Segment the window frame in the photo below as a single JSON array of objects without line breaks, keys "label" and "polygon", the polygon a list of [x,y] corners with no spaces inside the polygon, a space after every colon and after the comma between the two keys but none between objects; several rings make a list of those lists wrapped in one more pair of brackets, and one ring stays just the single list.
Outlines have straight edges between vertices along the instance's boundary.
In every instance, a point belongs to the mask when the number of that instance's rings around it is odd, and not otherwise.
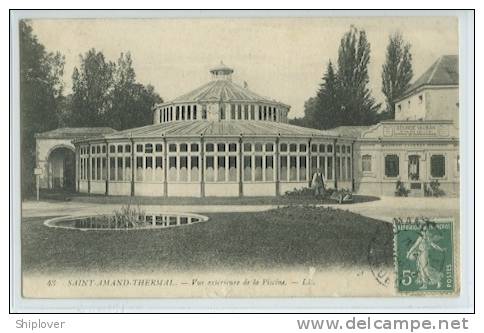
[{"label": "window frame", "polygon": [[[431,179],[446,179],[447,177],[447,168],[446,164],[447,160],[446,155],[443,153],[431,153],[429,161],[429,174]],[[443,174],[440,176],[435,176],[433,173],[433,159],[436,157],[441,157],[442,159],[443,165],[442,163]]]},{"label": "window frame", "polygon": [[[164,182],[166,162],[164,158],[164,150],[168,147],[164,147],[164,143],[158,140],[148,140],[144,141],[135,142],[134,160],[130,167],[134,168],[134,177],[133,181],[139,183],[145,183],[149,184],[154,183],[160,184]],[[157,171],[157,161],[161,159],[161,166],[159,171]],[[137,148],[140,146],[142,147],[142,152]],[[150,171],[148,171],[148,165],[151,165]],[[157,146],[162,149],[157,150]],[[142,167],[139,167],[140,163]]]},{"label": "window frame", "polygon": [[[384,177],[388,179],[395,179],[399,177],[400,175],[400,158],[399,154],[392,153],[388,153],[384,155],[383,163],[384,161]],[[396,171],[396,175],[388,175],[387,170],[387,158],[391,158],[389,157],[395,157],[397,162],[396,167],[397,165]]]},{"label": "window frame", "polygon": [[[204,155],[205,160],[203,164],[204,170],[204,182],[208,184],[235,183],[239,182],[240,175],[239,174],[239,152],[240,146],[238,141],[234,140],[222,140],[210,139],[205,142],[205,148],[209,145],[214,149],[209,151],[205,150]],[[207,171],[207,159],[213,159],[212,167],[213,169],[213,174],[209,179]],[[234,159],[235,157],[235,168],[236,178],[235,180],[231,178],[230,167],[230,161]],[[223,174],[219,174],[219,166],[224,168]],[[235,145],[235,150],[230,150],[230,148],[234,148]]]},{"label": "window frame", "polygon": [[[166,181],[169,183],[199,183],[201,178],[202,173],[201,166],[202,164],[200,151],[202,142],[198,141],[187,140],[185,141],[169,141],[165,144],[167,145],[166,160],[162,160],[164,167],[168,169],[166,171],[167,177]],[[197,170],[195,178],[192,169],[192,165],[195,157],[197,159],[196,166]],[[182,164],[186,164],[186,175],[181,175],[182,168]],[[175,161],[175,170],[172,172],[172,161]],[[175,147],[175,150],[169,148]],[[174,174],[174,179],[171,178]]]}]

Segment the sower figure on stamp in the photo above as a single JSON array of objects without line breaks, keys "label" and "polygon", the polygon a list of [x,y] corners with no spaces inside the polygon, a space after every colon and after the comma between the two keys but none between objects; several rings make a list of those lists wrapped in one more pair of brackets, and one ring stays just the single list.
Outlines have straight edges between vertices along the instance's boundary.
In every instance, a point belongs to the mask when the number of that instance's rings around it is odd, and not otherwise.
[{"label": "sower figure on stamp", "polygon": [[443,252],[446,250],[433,242],[428,226],[423,226],[419,236],[407,253],[407,258],[416,261],[418,280],[422,285],[420,289],[427,289],[428,285],[436,285],[439,289],[441,286],[441,282],[443,274],[430,265],[429,258],[429,252],[431,248]]},{"label": "sower figure on stamp", "polygon": [[318,168],[316,172],[313,175],[312,181],[311,184],[311,188],[313,189],[315,197],[319,196],[323,196],[324,194],[324,176],[320,169]]}]

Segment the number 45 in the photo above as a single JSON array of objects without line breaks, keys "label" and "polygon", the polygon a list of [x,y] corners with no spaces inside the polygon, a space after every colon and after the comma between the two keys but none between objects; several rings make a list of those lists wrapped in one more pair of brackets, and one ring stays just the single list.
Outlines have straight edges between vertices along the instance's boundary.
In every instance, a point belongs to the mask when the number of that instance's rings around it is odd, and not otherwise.
[{"label": "number 45", "polygon": [[407,286],[409,286],[412,282],[412,274],[411,270],[403,270],[402,275],[402,279],[401,281],[402,285]]}]

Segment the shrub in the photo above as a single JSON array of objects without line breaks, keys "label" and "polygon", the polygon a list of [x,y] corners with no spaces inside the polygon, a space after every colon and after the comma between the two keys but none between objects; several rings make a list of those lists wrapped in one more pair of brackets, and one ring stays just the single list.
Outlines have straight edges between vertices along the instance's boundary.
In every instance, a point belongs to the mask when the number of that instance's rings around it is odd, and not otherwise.
[{"label": "shrub", "polygon": [[348,203],[353,201],[353,198],[352,193],[350,190],[346,189],[340,189],[338,190],[333,190],[330,196],[330,198],[337,201],[341,204],[344,203]]},{"label": "shrub", "polygon": [[410,190],[406,189],[404,184],[399,179],[396,184],[396,187],[395,196],[400,197],[407,197]]},{"label": "shrub", "polygon": [[440,184],[438,180],[432,180],[430,183],[430,189],[431,193],[430,194],[435,197],[445,196],[445,192],[440,188]]},{"label": "shrub", "polygon": [[314,194],[313,190],[308,187],[303,187],[305,188],[297,189],[295,188],[291,191],[286,191],[284,194],[285,197],[305,197],[314,196]]}]

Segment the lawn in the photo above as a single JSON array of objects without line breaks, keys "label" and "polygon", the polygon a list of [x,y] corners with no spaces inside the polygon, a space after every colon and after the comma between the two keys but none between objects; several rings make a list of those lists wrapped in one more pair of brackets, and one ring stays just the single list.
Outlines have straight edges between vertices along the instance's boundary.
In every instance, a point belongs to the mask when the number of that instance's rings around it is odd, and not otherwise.
[{"label": "lawn", "polygon": [[[326,267],[336,265],[340,267],[368,266],[368,251],[371,243],[373,251],[382,254],[378,264],[392,266],[392,229],[390,224],[346,211],[332,208],[301,207],[276,208],[265,212],[243,213],[216,213],[206,214],[211,218],[208,222],[173,228],[153,230],[113,231],[82,231],[50,228],[43,225],[44,218],[25,218],[22,223],[22,261],[24,272],[32,273],[83,272],[143,271],[178,270],[182,271],[194,269],[201,270],[230,269],[236,270],[308,267]],[[375,235],[380,238],[375,242]]]}]

